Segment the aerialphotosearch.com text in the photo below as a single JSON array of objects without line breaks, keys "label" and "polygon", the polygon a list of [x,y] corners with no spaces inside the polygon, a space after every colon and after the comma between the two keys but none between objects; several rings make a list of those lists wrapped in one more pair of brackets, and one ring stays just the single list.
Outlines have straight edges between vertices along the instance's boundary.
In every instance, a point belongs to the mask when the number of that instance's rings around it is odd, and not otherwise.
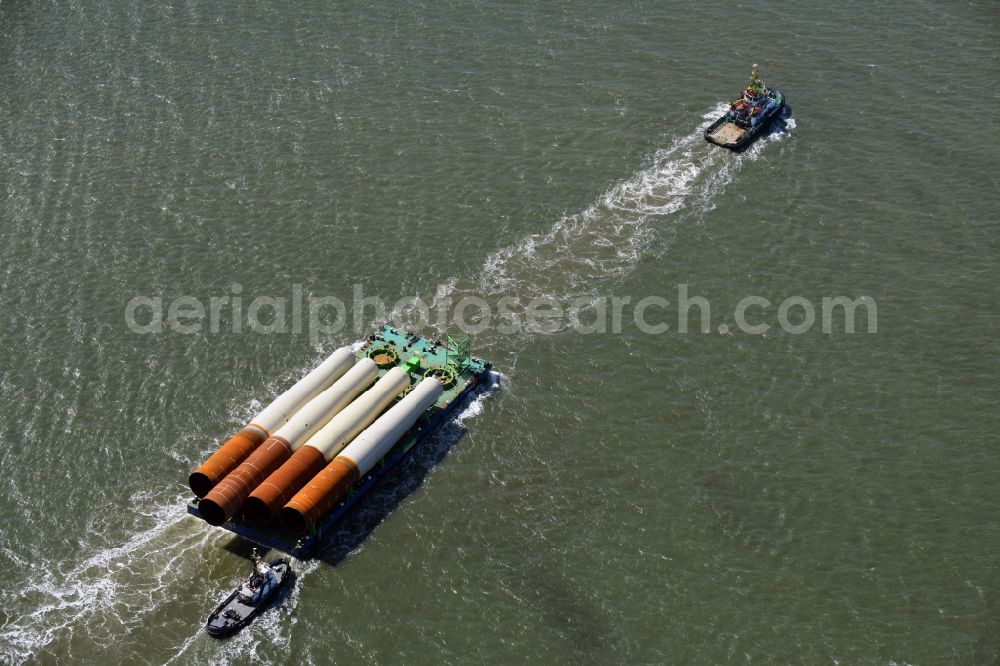
[{"label": "aerialphotosearch.com text", "polygon": [[706,296],[693,294],[687,283],[678,284],[672,299],[661,295],[581,295],[564,298],[540,296],[529,299],[509,294],[455,294],[426,301],[415,294],[389,299],[366,293],[361,284],[352,285],[350,297],[308,294],[301,284],[295,284],[284,294],[245,294],[242,284],[234,283],[225,293],[207,296],[181,295],[172,297],[137,295],[124,306],[125,325],[135,334],[148,335],[168,332],[178,334],[306,334],[314,345],[324,338],[349,331],[354,335],[364,335],[376,324],[389,321],[398,326],[418,330],[454,331],[476,335],[488,332],[502,335],[532,333],[551,334],[570,330],[582,334],[619,334],[629,327],[647,335],[701,333],[762,335],[778,331],[795,336],[818,330],[825,334],[877,333],[877,303],[871,295],[810,297],[791,295],[779,298],[748,294],[724,310],[728,315],[722,318]]}]

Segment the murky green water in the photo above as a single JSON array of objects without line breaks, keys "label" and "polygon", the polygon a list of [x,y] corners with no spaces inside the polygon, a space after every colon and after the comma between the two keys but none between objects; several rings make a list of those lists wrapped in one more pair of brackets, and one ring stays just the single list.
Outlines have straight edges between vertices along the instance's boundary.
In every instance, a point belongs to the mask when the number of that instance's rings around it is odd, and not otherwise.
[{"label": "murky green water", "polygon": [[[998,241],[996,8],[987,3],[683,4],[651,3],[262,3],[18,2],[0,1],[0,421],[0,660],[15,663],[700,663],[987,664],[1000,659],[1000,535]],[[358,339],[351,324],[330,335],[285,334],[234,333],[227,318],[218,332],[138,334],[126,326],[125,305],[135,297],[232,297],[236,283],[245,308],[257,296],[353,299],[355,285],[389,302],[413,294],[435,304],[472,295],[495,307],[502,298],[631,298],[621,330],[583,335],[564,322],[553,332],[479,333],[475,350],[498,366],[501,386],[428,445],[345,522],[317,561],[300,564],[295,591],[251,628],[226,643],[210,640],[200,628],[208,611],[246,569],[244,548],[184,513],[186,474],[260,406],[331,350]],[[743,84],[753,61],[793,107],[783,128],[737,156],[706,145],[698,131]],[[877,305],[877,333],[860,313],[854,334],[821,332],[823,297],[870,297]],[[790,334],[778,322],[778,305],[794,295],[814,305],[818,322],[806,333]],[[709,333],[703,335],[696,307],[687,334],[677,331],[678,284],[710,303]],[[771,326],[764,336],[739,331],[734,310],[747,295],[768,299],[747,318]],[[635,303],[650,295],[671,301],[646,313],[668,332],[645,334],[632,319]],[[371,309],[358,317],[364,333],[377,321]]]}]

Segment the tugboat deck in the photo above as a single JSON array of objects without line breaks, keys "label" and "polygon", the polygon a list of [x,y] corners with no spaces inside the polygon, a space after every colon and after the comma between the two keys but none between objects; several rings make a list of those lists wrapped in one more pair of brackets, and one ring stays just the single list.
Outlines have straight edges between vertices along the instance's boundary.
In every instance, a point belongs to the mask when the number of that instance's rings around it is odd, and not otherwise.
[{"label": "tugboat deck", "polygon": [[746,133],[745,129],[731,122],[727,122],[712,133],[712,137],[724,144],[733,144],[739,141]]}]

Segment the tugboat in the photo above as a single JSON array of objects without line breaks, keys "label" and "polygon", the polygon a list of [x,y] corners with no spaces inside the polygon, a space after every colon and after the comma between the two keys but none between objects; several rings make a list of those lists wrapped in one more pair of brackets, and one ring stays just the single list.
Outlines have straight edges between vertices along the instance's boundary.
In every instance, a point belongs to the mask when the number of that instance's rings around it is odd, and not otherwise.
[{"label": "tugboat", "polygon": [[209,617],[206,626],[209,635],[220,638],[232,635],[249,624],[255,617],[267,607],[269,603],[292,576],[289,560],[283,559],[268,563],[262,559],[254,547],[251,557],[254,568],[253,572],[247,580],[218,606]]},{"label": "tugboat", "polygon": [[750,84],[737,99],[731,102],[728,112],[709,126],[703,134],[708,142],[733,150],[741,150],[762,134],[769,124],[781,111],[785,103],[782,93],[776,89],[767,87],[758,77],[758,64],[753,64]]}]

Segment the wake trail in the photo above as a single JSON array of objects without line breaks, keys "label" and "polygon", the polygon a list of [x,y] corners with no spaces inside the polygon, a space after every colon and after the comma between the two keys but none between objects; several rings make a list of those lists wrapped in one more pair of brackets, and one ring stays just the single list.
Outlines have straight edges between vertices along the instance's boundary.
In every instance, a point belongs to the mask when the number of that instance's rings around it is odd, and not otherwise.
[{"label": "wake trail", "polygon": [[[715,200],[745,163],[758,159],[765,146],[788,135],[780,131],[759,139],[748,151],[738,155],[704,145],[702,131],[726,109],[722,104],[704,114],[702,126],[655,153],[649,166],[612,186],[584,211],[558,219],[547,231],[531,235],[486,257],[481,273],[470,279],[450,278],[438,287],[434,302],[477,295],[493,307],[505,295],[525,302],[539,296],[562,300],[594,294],[597,286],[628,275],[664,234],[663,223],[699,220],[713,208]],[[39,563],[13,599],[4,600],[9,613],[0,628],[0,661],[24,662],[41,649],[83,626],[95,642],[120,643],[133,629],[140,635],[149,616],[200,587],[205,603],[221,594],[232,581],[212,579],[203,562],[232,535],[188,518],[183,508],[189,494],[166,491],[132,499],[145,508],[136,514],[137,531],[120,546],[94,550],[77,562]],[[265,628],[242,633],[226,645],[223,660],[250,660],[261,640],[285,645],[290,638],[298,596],[298,582],[279,612],[265,614],[257,621]],[[496,374],[490,389],[477,394],[456,419],[458,426],[481,413],[484,399],[507,378]],[[174,649],[172,661],[199,650],[200,622],[197,631]],[[500,335],[488,330],[477,336],[477,347],[488,349],[498,344]],[[319,567],[319,560],[295,564],[299,581]],[[785,119],[784,126],[793,129],[795,120]],[[217,661],[218,651],[204,656]],[[233,423],[245,422],[234,414]],[[19,605],[31,608],[18,613]]]},{"label": "wake trail", "polygon": [[[225,649],[218,653],[212,641],[198,641],[203,636],[202,617],[236,581],[214,575],[205,563],[234,536],[188,516],[184,507],[191,493],[165,490],[137,494],[128,503],[138,507],[134,515],[135,533],[118,546],[94,549],[80,560],[59,562],[35,561],[30,568],[29,578],[3,604],[10,613],[0,626],[0,663],[25,663],[47,646],[65,642],[83,627],[93,644],[123,644],[130,635],[141,636],[153,616],[187,595],[188,602],[199,609],[198,622],[191,635],[173,649],[169,664],[186,655],[197,661],[207,660],[238,663],[251,662],[261,641],[280,646],[289,643],[302,580],[320,567],[321,559],[293,562],[297,580],[288,596],[275,611],[263,614],[254,623],[263,629],[243,632],[226,642]],[[482,412],[484,400],[500,385],[500,373],[491,373],[491,378],[460,408],[453,422],[459,426]],[[245,422],[241,409],[234,422]],[[212,451],[202,451],[202,459]]]},{"label": "wake trail", "polygon": [[[705,144],[702,132],[727,109],[725,103],[705,112],[701,126],[654,154],[650,165],[607,189],[585,211],[560,217],[547,231],[531,235],[488,256],[480,273],[472,279],[451,278],[439,285],[430,309],[434,313],[446,299],[453,305],[465,298],[479,298],[493,313],[501,309],[522,338],[536,333],[526,329],[524,307],[533,299],[547,299],[565,305],[581,298],[597,296],[599,288],[630,274],[645,255],[662,253],[670,238],[688,222],[699,221],[715,207],[715,201],[746,163],[757,160],[767,144],[783,139],[795,121],[785,118],[776,132],[763,137],[743,153],[737,154]],[[497,345],[500,334],[493,325],[476,334],[476,347],[490,349]],[[550,334],[571,326],[568,319],[558,329],[545,331]],[[395,313],[404,321],[412,313]],[[448,332],[438,323],[438,334]],[[504,308],[497,308],[503,298]]]},{"label": "wake trail", "polygon": [[32,577],[19,587],[17,597],[4,604],[10,611],[25,601],[35,602],[34,609],[6,621],[0,628],[0,655],[19,663],[83,623],[95,643],[119,640],[122,629],[141,626],[146,616],[172,597],[171,586],[193,566],[197,566],[201,558],[185,563],[182,554],[203,549],[214,536],[205,528],[192,530],[182,527],[178,507],[183,506],[184,496],[177,495],[168,500],[134,497],[137,503],[152,500],[136,517],[136,524],[152,524],[138,530],[121,545],[95,550],[78,561],[57,563],[41,561],[32,563]]}]

